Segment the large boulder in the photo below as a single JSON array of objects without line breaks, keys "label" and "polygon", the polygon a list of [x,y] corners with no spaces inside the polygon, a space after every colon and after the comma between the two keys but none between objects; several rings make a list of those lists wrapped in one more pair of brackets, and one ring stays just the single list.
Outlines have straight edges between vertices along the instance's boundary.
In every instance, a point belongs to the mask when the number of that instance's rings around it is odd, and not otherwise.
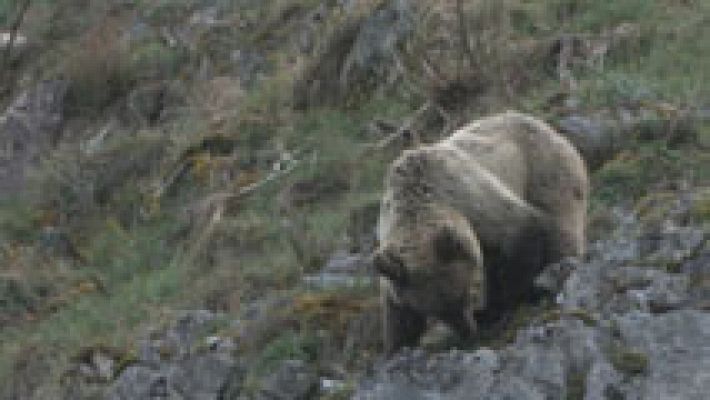
[{"label": "large boulder", "polygon": [[299,77],[294,88],[295,106],[299,108],[339,102],[360,89],[391,80],[397,60],[397,47],[409,38],[414,30],[415,24],[414,2],[403,0],[387,0],[374,7],[366,2],[354,0],[342,3],[344,19],[315,49],[312,61],[304,70]]},{"label": "large boulder", "polygon": [[562,134],[568,138],[581,154],[590,169],[596,169],[605,162],[611,159],[623,148],[625,131],[620,123],[616,120],[602,114],[591,115],[573,114],[560,119],[557,123],[557,127]]},{"label": "large boulder", "polygon": [[155,332],[142,341],[136,360],[125,368],[107,390],[106,397],[111,400],[147,400],[156,398],[179,399],[218,399],[224,387],[228,385],[235,370],[240,368],[238,362],[232,353],[234,345],[229,339],[209,334],[211,325],[220,317],[208,311],[191,311],[179,316],[172,325],[162,332]]}]

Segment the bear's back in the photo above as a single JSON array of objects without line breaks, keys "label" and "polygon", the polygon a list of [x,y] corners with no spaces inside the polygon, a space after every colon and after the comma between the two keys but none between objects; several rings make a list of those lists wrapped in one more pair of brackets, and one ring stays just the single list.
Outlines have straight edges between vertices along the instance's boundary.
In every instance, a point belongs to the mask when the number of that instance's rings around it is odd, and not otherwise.
[{"label": "bear's back", "polygon": [[577,186],[582,188],[588,185],[585,164],[578,152],[570,142],[546,123],[534,117],[514,111],[508,111],[475,121],[454,132],[451,136],[439,142],[435,146],[453,147],[458,148],[507,185],[510,189],[536,206],[547,211],[560,205],[549,201],[544,187],[549,186],[551,191],[555,191],[561,186]]}]

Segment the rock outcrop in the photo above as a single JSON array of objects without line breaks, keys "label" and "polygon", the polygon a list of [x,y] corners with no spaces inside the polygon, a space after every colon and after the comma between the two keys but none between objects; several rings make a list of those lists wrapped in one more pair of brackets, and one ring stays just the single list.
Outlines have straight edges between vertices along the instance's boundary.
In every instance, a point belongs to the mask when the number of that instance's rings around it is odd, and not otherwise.
[{"label": "rock outcrop", "polygon": [[606,239],[595,243],[585,261],[567,259],[544,272],[538,283],[555,293],[553,307],[532,317],[531,323],[516,333],[514,342],[495,349],[484,347],[467,351],[454,350],[430,354],[420,350],[406,350],[376,367],[372,376],[362,382],[354,397],[359,400],[394,399],[600,399],[705,399],[710,389],[710,316],[708,312],[710,260],[707,223],[687,224],[688,214],[676,209],[673,217],[664,219],[660,228],[651,234],[633,214],[618,213],[619,228]]},{"label": "rock outcrop", "polygon": [[[593,243],[585,259],[568,258],[546,269],[535,283],[549,293],[548,302],[531,307],[524,322],[495,328],[495,340],[485,339],[466,350],[405,349],[354,376],[362,376],[350,396],[343,382],[321,374],[317,367],[306,360],[286,359],[276,363],[270,373],[260,375],[257,380],[244,379],[254,366],[238,350],[246,346],[253,350],[254,343],[241,340],[251,334],[224,335],[219,332],[240,331],[254,323],[269,324],[267,313],[255,312],[256,320],[240,321],[205,311],[183,312],[164,330],[154,332],[136,345],[137,351],[129,361],[93,356],[77,368],[78,374],[88,376],[94,382],[103,379],[109,400],[165,398],[234,399],[309,399],[333,392],[359,400],[476,399],[705,399],[710,389],[710,280],[710,239],[707,222],[692,215],[697,196],[677,193],[676,199],[665,202],[652,222],[635,213],[614,211],[617,228],[603,239]],[[342,276],[362,277],[360,268],[340,268],[341,263],[351,265],[348,257],[335,257],[325,271],[336,270]]]},{"label": "rock outcrop", "polygon": [[66,81],[53,80],[42,82],[19,95],[0,116],[0,197],[21,190],[25,183],[25,175],[27,168],[36,163],[44,153],[53,147],[61,133],[64,122],[64,100],[66,96],[68,85]]},{"label": "rock outcrop", "polygon": [[141,341],[135,362],[125,368],[107,391],[106,398],[112,400],[132,400],[162,398],[217,399],[238,365],[232,354],[234,343],[225,338],[209,335],[209,326],[219,317],[207,311],[186,312],[178,318],[174,324],[163,332]]}]

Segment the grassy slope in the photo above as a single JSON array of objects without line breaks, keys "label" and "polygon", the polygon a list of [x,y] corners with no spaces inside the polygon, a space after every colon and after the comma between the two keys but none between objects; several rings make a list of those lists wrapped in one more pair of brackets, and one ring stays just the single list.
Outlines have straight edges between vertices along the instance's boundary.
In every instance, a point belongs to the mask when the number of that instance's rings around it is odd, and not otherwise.
[{"label": "grassy slope", "polygon": [[[0,210],[2,234],[23,255],[12,262],[6,248],[2,273],[20,271],[20,298],[13,307],[31,306],[0,333],[0,386],[22,385],[25,378],[44,366],[50,370],[39,383],[45,388],[54,385],[66,360],[85,346],[108,345],[130,351],[131,341],[147,321],[159,320],[166,311],[183,308],[205,307],[217,302],[219,307],[236,314],[241,303],[257,297],[260,292],[291,288],[305,270],[314,267],[298,257],[288,232],[284,231],[275,198],[285,183],[312,178],[323,180],[342,170],[358,171],[346,192],[305,207],[296,214],[307,242],[319,245],[308,249],[314,264],[341,243],[351,210],[377,198],[382,174],[390,155],[359,157],[354,150],[372,140],[362,135],[363,127],[374,118],[400,120],[419,106],[408,96],[390,93],[365,100],[347,109],[320,109],[294,113],[285,107],[288,72],[279,70],[291,66],[281,61],[288,50],[275,48],[268,56],[276,66],[273,80],[247,93],[244,110],[216,132],[237,138],[248,149],[281,140],[289,148],[305,148],[318,154],[317,160],[300,166],[293,175],[265,187],[239,205],[238,212],[230,213],[209,246],[192,259],[190,241],[201,234],[199,228],[185,239],[184,225],[167,203],[157,215],[138,223],[125,223],[114,215],[126,204],[111,203],[87,215],[75,226],[86,263],[66,269],[53,260],[38,260],[30,254],[39,219],[35,210],[24,205],[5,205]],[[526,1],[511,2],[522,14],[513,25],[513,37],[548,37],[557,32],[597,33],[626,21],[639,24],[642,35],[638,48],[607,60],[603,71],[580,71],[579,85],[586,108],[612,107],[641,92],[653,101],[663,101],[679,106],[709,104],[710,96],[708,81],[710,70],[710,47],[703,38],[710,37],[710,4],[703,1],[602,0],[551,0],[547,3]],[[629,150],[596,174],[595,203],[604,204],[643,197],[651,182],[694,175],[693,180],[707,182],[710,165],[706,152],[690,147],[669,150],[662,142],[651,142]],[[540,98],[558,89],[555,80],[544,77],[511,103],[501,98],[498,109],[517,107],[543,114]],[[231,245],[241,234],[253,238],[243,258],[207,257]],[[195,187],[179,193],[176,204],[194,200],[214,190],[195,178]],[[128,180],[119,191],[124,202],[144,202],[134,188],[138,181]],[[192,120],[180,135],[210,135],[210,123]],[[253,13],[279,21],[283,4],[276,2]],[[178,75],[192,68],[189,59],[167,70]],[[267,359],[294,352],[279,349],[279,341],[267,351]],[[49,286],[50,296],[43,295],[37,286]],[[702,135],[710,135],[709,126],[699,126]],[[66,42],[69,47],[78,42],[69,34]],[[260,35],[254,35],[254,46],[269,45],[258,42]],[[91,80],[82,90],[95,91]],[[183,138],[170,145],[180,149]],[[120,81],[127,85],[136,78],[130,77]],[[555,10],[566,10],[562,19]],[[89,287],[81,282],[100,282]]]}]

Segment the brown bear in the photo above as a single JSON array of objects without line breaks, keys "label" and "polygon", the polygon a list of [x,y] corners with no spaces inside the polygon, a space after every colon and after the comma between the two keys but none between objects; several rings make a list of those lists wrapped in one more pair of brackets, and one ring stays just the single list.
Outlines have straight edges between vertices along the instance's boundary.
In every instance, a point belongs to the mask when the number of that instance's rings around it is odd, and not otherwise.
[{"label": "brown bear", "polygon": [[544,265],[555,262],[566,256],[580,256],[585,250],[585,227],[589,182],[585,165],[579,154],[567,140],[545,123],[528,115],[510,111],[473,122],[436,143],[405,151],[391,166],[387,174],[377,229],[379,244],[372,261],[381,278],[385,350],[391,352],[403,346],[415,346],[426,327],[427,319],[433,317],[447,324],[464,337],[469,337],[477,331],[477,320],[493,317],[530,296],[533,291],[533,281]]}]

